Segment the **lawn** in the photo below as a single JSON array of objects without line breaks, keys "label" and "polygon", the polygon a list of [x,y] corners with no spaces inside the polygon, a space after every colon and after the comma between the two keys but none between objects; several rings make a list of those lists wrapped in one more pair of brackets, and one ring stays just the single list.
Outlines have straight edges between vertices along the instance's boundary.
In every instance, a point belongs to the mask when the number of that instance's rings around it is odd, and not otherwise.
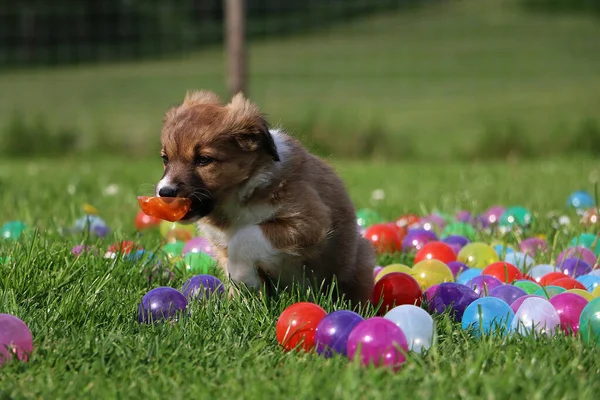
[{"label": "lawn", "polygon": [[[283,38],[276,37],[250,43],[250,96],[263,108],[273,123],[293,128],[323,154],[352,157],[368,155],[399,159],[414,157],[433,159],[484,156],[495,153],[498,143],[512,142],[518,149],[527,145],[538,155],[561,151],[576,134],[584,130],[588,120],[597,121],[589,130],[599,136],[600,104],[600,25],[597,18],[574,15],[551,15],[525,12],[514,0],[462,0],[430,5],[411,10],[359,19],[351,23],[331,26],[313,34]],[[179,59],[8,72],[0,74],[0,131],[8,132],[11,119],[20,111],[28,120],[35,121],[39,116],[47,127],[72,130],[81,146],[90,149],[98,142],[105,145],[109,137],[124,153],[155,154],[160,120],[167,107],[182,100],[185,91],[191,88],[211,89],[225,96],[224,51],[219,46],[188,54]]]},{"label": "lawn", "polygon": [[[87,255],[74,259],[69,250],[83,239],[79,236],[61,236],[58,231],[82,215],[81,207],[85,202],[96,206],[114,233],[95,244],[104,247],[121,239],[136,240],[148,250],[161,245],[157,231],[138,236],[132,224],[137,210],[135,195],[148,194],[162,171],[159,158],[134,161],[122,159],[0,162],[0,184],[3,221],[19,219],[41,231],[19,242],[0,242],[0,256],[10,255],[17,263],[0,265],[0,311],[17,315],[28,324],[33,333],[36,351],[28,363],[6,365],[0,372],[0,399],[55,398],[65,399],[99,398],[250,398],[342,398],[513,399],[517,397],[536,399],[595,399],[600,390],[600,353],[573,338],[476,339],[443,316],[437,319],[437,342],[426,356],[411,355],[399,373],[357,366],[339,357],[326,360],[315,355],[282,353],[275,338],[275,323],[280,312],[289,304],[307,298],[304,294],[283,295],[278,300],[264,301],[254,298],[193,303],[190,317],[177,323],[160,326],[140,326],[136,320],[137,304],[145,293],[159,283],[148,284],[137,263],[119,258],[112,260]],[[438,207],[444,213],[464,209],[480,212],[493,204],[521,204],[531,209],[543,222],[548,211],[574,216],[565,206],[567,196],[576,189],[593,190],[600,177],[597,161],[578,158],[507,164],[382,163],[334,162],[348,186],[357,207],[373,207],[390,219],[407,212],[424,213]],[[555,254],[582,229],[575,225],[556,237]],[[327,311],[344,308],[344,303],[333,304],[325,297],[318,301]],[[378,203],[371,203],[371,192],[382,188],[386,197]],[[548,224],[543,223],[533,232],[554,236]],[[185,278],[180,275],[169,285],[179,289]]]}]

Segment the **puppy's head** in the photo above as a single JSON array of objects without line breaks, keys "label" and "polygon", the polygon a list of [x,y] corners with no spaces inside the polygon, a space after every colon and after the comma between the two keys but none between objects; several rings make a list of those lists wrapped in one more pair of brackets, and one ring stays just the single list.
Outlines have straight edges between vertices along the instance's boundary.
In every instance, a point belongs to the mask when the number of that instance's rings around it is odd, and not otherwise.
[{"label": "puppy's head", "polygon": [[276,146],[268,129],[268,125],[256,106],[239,94],[235,96],[229,104],[222,104],[218,96],[210,92],[200,91],[187,94],[182,104],[168,110],[164,118],[161,136],[161,154],[164,166],[164,173],[156,188],[156,195],[164,197],[189,197],[192,201],[192,207],[181,222],[193,222],[211,213],[214,209],[237,193],[250,178],[260,169],[279,160]]}]

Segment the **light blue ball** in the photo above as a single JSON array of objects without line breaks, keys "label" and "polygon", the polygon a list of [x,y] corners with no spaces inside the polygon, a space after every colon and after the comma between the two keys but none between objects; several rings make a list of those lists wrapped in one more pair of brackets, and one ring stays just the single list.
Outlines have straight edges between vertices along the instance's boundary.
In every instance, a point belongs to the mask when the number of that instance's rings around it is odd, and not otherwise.
[{"label": "light blue ball", "polygon": [[492,333],[505,335],[509,332],[509,327],[514,317],[514,312],[511,308],[505,301],[495,297],[483,297],[471,303],[465,310],[462,320],[462,325],[463,331],[472,328],[476,336],[486,335]]},{"label": "light blue ball", "polygon": [[568,198],[567,201],[567,207],[578,209],[586,209],[594,207],[595,203],[594,197],[589,193],[582,190],[573,192]]},{"label": "light blue ball", "polygon": [[583,284],[586,288],[588,291],[592,292],[596,287],[600,285],[600,277],[595,275],[585,274],[587,275],[582,275],[576,278],[576,280]]},{"label": "light blue ball", "polygon": [[462,284],[464,285],[473,278],[477,276],[481,275],[483,270],[479,268],[472,268],[465,270],[459,274],[456,280],[456,283]]},{"label": "light blue ball", "polygon": [[521,271],[523,271],[531,268],[534,266],[535,262],[534,258],[522,252],[510,252],[504,257],[504,261],[508,263],[512,264],[517,267]]}]

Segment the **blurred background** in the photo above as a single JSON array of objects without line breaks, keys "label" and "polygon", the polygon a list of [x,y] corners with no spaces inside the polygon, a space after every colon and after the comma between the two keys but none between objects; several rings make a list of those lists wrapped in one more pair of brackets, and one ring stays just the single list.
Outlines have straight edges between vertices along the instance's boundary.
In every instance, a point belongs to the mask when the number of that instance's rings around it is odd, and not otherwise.
[{"label": "blurred background", "polygon": [[[245,88],[247,95],[261,107],[273,125],[283,125],[319,155],[348,159],[417,160],[437,162],[558,156],[594,156],[600,154],[600,0],[245,0],[245,29],[247,62]],[[0,152],[3,157],[158,156],[161,120],[166,108],[181,101],[187,90],[200,88],[216,91],[226,100],[229,96],[225,1],[213,0],[20,0],[3,2],[0,13]]]}]

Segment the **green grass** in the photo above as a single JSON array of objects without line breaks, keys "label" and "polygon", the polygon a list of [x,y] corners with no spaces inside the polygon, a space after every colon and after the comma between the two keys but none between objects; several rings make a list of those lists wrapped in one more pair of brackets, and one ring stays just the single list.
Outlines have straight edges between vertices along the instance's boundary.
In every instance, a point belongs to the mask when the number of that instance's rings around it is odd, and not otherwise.
[{"label": "green grass", "polygon": [[[309,35],[252,42],[250,46],[250,95],[268,114],[272,122],[292,128],[309,144],[323,153],[349,157],[364,156],[385,157],[396,160],[414,157],[441,159],[495,155],[497,149],[514,146],[518,149],[527,146],[540,156],[563,151],[570,144],[586,150],[574,137],[600,133],[600,128],[586,130],[586,120],[600,121],[600,23],[593,17],[528,13],[513,0],[466,0],[432,5],[412,10],[371,17],[340,25]],[[162,115],[169,105],[180,102],[185,91],[191,88],[207,88],[225,95],[225,61],[222,47],[186,55],[182,59],[10,72],[0,74],[0,129],[8,125],[18,109],[31,120],[42,114],[50,129],[68,130],[80,135],[80,146],[98,151],[94,144],[106,145],[108,137],[129,154],[156,153]]]},{"label": "green grass", "polygon": [[[212,398],[340,398],[513,399],[517,397],[536,399],[595,399],[600,389],[600,360],[598,350],[586,347],[579,339],[561,337],[551,338],[476,339],[443,316],[437,319],[437,342],[426,356],[411,355],[404,368],[395,374],[382,369],[362,368],[341,358],[325,360],[315,355],[282,353],[275,340],[275,322],[282,309],[293,302],[306,299],[306,294],[288,294],[265,302],[253,297],[191,306],[192,316],[177,323],[159,326],[140,326],[136,321],[137,305],[143,295],[158,283],[148,284],[137,263],[122,259],[110,260],[88,256],[75,259],[68,251],[83,238],[59,235],[58,230],[81,216],[81,204],[93,203],[114,231],[109,237],[94,244],[104,247],[121,239],[137,239],[146,249],[155,249],[161,242],[156,232],[137,237],[132,221],[137,211],[135,195],[148,193],[161,172],[160,160],[107,159],[94,161],[36,161],[0,162],[0,184],[3,221],[19,219],[40,231],[25,241],[0,243],[0,256],[10,255],[17,263],[0,265],[0,312],[12,313],[25,320],[33,332],[36,351],[29,362],[6,365],[0,372],[0,398],[12,399],[35,398],[81,399],[86,398]],[[449,213],[462,208],[478,212],[494,204],[521,204],[532,209],[542,221],[549,210],[571,215],[564,204],[568,195],[576,189],[593,190],[600,177],[596,159],[557,159],[514,164],[368,163],[335,162],[358,207],[373,207],[390,219],[406,212],[423,212],[436,208]],[[554,256],[581,228],[573,225],[568,232],[557,235]],[[345,307],[343,303],[333,303],[325,296],[317,301],[328,311]],[[373,189],[383,189],[387,196],[378,204],[371,204],[370,196]],[[554,235],[544,222],[533,232]],[[104,193],[107,185],[116,185],[120,190],[113,196]],[[180,276],[169,284],[179,289],[185,277]]]}]

